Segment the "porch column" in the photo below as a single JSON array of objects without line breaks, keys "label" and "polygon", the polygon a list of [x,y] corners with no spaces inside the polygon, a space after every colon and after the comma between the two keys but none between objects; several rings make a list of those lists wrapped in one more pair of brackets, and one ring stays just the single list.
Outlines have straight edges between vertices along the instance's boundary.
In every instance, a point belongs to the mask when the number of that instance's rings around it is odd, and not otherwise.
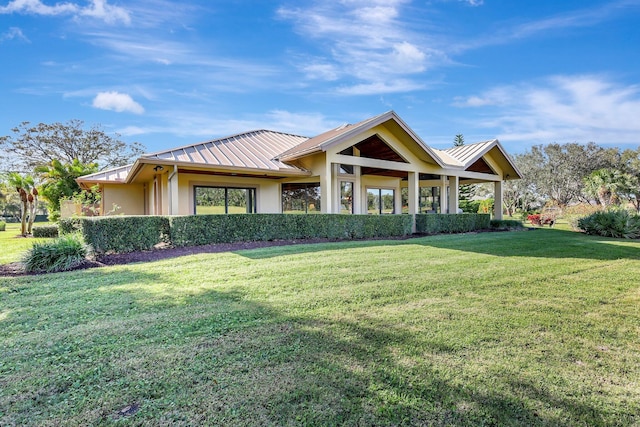
[{"label": "porch column", "polygon": [[353,187],[352,201],[354,205],[353,208],[353,212],[356,214],[360,214],[364,213],[362,207],[362,192],[361,185],[362,187],[361,177],[361,171],[360,166],[354,166],[355,181]]},{"label": "porch column", "polygon": [[446,175],[441,175],[440,180],[440,213],[444,214],[448,212],[447,195],[447,185],[448,179]]},{"label": "porch column", "polygon": [[179,215],[179,197],[178,174],[178,170],[177,165],[174,165],[174,169],[171,173],[168,178],[169,202],[169,215]]},{"label": "porch column", "polygon": [[415,172],[408,172],[408,210],[409,214],[413,216],[412,225],[412,233],[416,233],[416,220],[415,216],[419,211],[419,173]]},{"label": "porch column", "polygon": [[502,181],[495,181],[494,184],[494,192],[495,196],[494,207],[494,219],[499,220],[503,220],[503,185]]},{"label": "porch column", "polygon": [[320,176],[321,196],[321,213],[333,213],[332,207],[333,197],[334,197],[332,173],[332,163],[325,164],[324,173]]},{"label": "porch column", "polygon": [[459,197],[459,176],[449,176],[449,207],[448,212],[452,214],[458,214],[459,203],[458,199]]}]

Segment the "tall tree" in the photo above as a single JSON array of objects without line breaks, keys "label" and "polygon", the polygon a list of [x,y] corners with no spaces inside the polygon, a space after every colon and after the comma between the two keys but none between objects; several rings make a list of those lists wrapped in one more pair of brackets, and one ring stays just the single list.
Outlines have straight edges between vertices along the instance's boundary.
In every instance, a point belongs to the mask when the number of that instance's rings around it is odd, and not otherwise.
[{"label": "tall tree", "polygon": [[29,175],[23,176],[17,173],[9,173],[7,179],[8,183],[13,186],[20,195],[21,205],[21,232],[22,236],[26,236],[27,234],[31,234],[32,227],[35,217],[35,210],[38,199],[38,192],[35,187],[33,177]]},{"label": "tall tree", "polygon": [[39,174],[42,180],[41,193],[44,198],[49,202],[50,214],[51,219],[56,220],[59,215],[61,199],[70,198],[81,191],[81,189],[75,179],[81,176],[93,173],[97,171],[98,167],[96,163],[84,164],[75,159],[70,163],[63,163],[57,160],[53,160],[49,165],[36,167],[35,172]]},{"label": "tall tree", "polygon": [[24,122],[12,130],[13,135],[0,137],[0,146],[6,158],[5,162],[10,163],[10,170],[30,172],[39,166],[49,165],[54,159],[63,163],[70,164],[76,159],[82,164],[98,163],[102,169],[124,165],[144,152],[144,147],[136,142],[129,144],[120,140],[120,135],[109,136],[98,124],[85,131],[83,120],[71,120],[65,123],[40,124],[33,126],[28,122]]},{"label": "tall tree", "polygon": [[456,146],[460,146],[464,145],[464,138],[463,134],[458,134],[456,135],[455,135],[453,143],[454,147]]}]

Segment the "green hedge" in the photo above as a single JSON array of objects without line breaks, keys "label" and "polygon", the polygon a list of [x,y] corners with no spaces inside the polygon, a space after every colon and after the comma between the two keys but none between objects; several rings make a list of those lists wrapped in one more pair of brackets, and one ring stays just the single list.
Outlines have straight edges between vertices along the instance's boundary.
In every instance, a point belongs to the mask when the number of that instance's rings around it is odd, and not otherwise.
[{"label": "green hedge", "polygon": [[170,218],[171,228],[171,243],[176,246],[185,246],[242,241],[258,241],[284,239],[304,239],[315,238],[348,239],[401,236],[411,234],[411,217],[407,215],[386,215],[382,216],[321,214],[305,215],[260,214],[232,214],[226,215],[179,216]]},{"label": "green hedge", "polygon": [[176,216],[171,217],[157,216],[127,216],[61,219],[59,223],[60,234],[79,232],[96,253],[115,252],[127,252],[150,249],[160,243],[167,243],[179,247],[243,241],[263,241],[267,240],[320,238],[339,239],[350,239],[401,236],[411,234],[412,218],[408,215],[344,215],[324,214],[302,215],[264,214],[232,214],[222,215]]},{"label": "green hedge", "polygon": [[490,228],[490,214],[465,214],[416,214],[416,232],[428,234],[451,233],[461,233]]},{"label": "green hedge", "polygon": [[115,216],[113,217],[94,217],[60,220],[60,230],[62,234],[79,231],[85,242],[89,244],[96,253],[114,252],[118,253],[152,249],[156,245],[160,243],[169,243],[169,217],[157,216]]},{"label": "green hedge", "polygon": [[59,236],[58,226],[54,225],[48,225],[46,226],[41,226],[33,227],[32,234],[34,238],[55,238]]},{"label": "green hedge", "polygon": [[6,222],[2,221],[0,221],[0,231],[5,231],[6,229]]}]

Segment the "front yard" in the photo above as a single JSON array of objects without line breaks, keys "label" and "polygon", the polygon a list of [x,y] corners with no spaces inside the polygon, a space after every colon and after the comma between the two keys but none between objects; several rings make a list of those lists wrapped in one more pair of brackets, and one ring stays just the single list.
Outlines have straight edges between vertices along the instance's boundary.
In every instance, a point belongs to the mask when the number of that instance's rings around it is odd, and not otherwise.
[{"label": "front yard", "polygon": [[523,425],[640,425],[640,242],[596,238],[553,228],[531,231],[438,236],[396,241],[366,241],[277,247],[217,254],[199,254],[161,261],[39,276],[0,279],[0,425]]}]

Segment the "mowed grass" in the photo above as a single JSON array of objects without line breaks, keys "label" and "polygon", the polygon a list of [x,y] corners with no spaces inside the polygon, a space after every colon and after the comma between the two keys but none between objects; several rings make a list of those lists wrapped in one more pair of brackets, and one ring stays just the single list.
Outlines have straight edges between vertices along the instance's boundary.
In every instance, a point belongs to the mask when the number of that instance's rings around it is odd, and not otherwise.
[{"label": "mowed grass", "polygon": [[[0,231],[0,264],[4,264],[19,261],[25,252],[32,247],[33,243],[49,240],[44,238],[35,238],[29,237],[25,238],[20,235],[21,223],[6,223],[6,231]],[[45,224],[43,223],[35,223],[33,227]]]},{"label": "mowed grass", "polygon": [[640,242],[603,239],[547,228],[533,231],[436,236],[400,241],[369,241],[290,246],[216,254],[194,255],[156,262],[24,278],[0,278],[0,425],[466,425],[569,426],[640,425]]}]

